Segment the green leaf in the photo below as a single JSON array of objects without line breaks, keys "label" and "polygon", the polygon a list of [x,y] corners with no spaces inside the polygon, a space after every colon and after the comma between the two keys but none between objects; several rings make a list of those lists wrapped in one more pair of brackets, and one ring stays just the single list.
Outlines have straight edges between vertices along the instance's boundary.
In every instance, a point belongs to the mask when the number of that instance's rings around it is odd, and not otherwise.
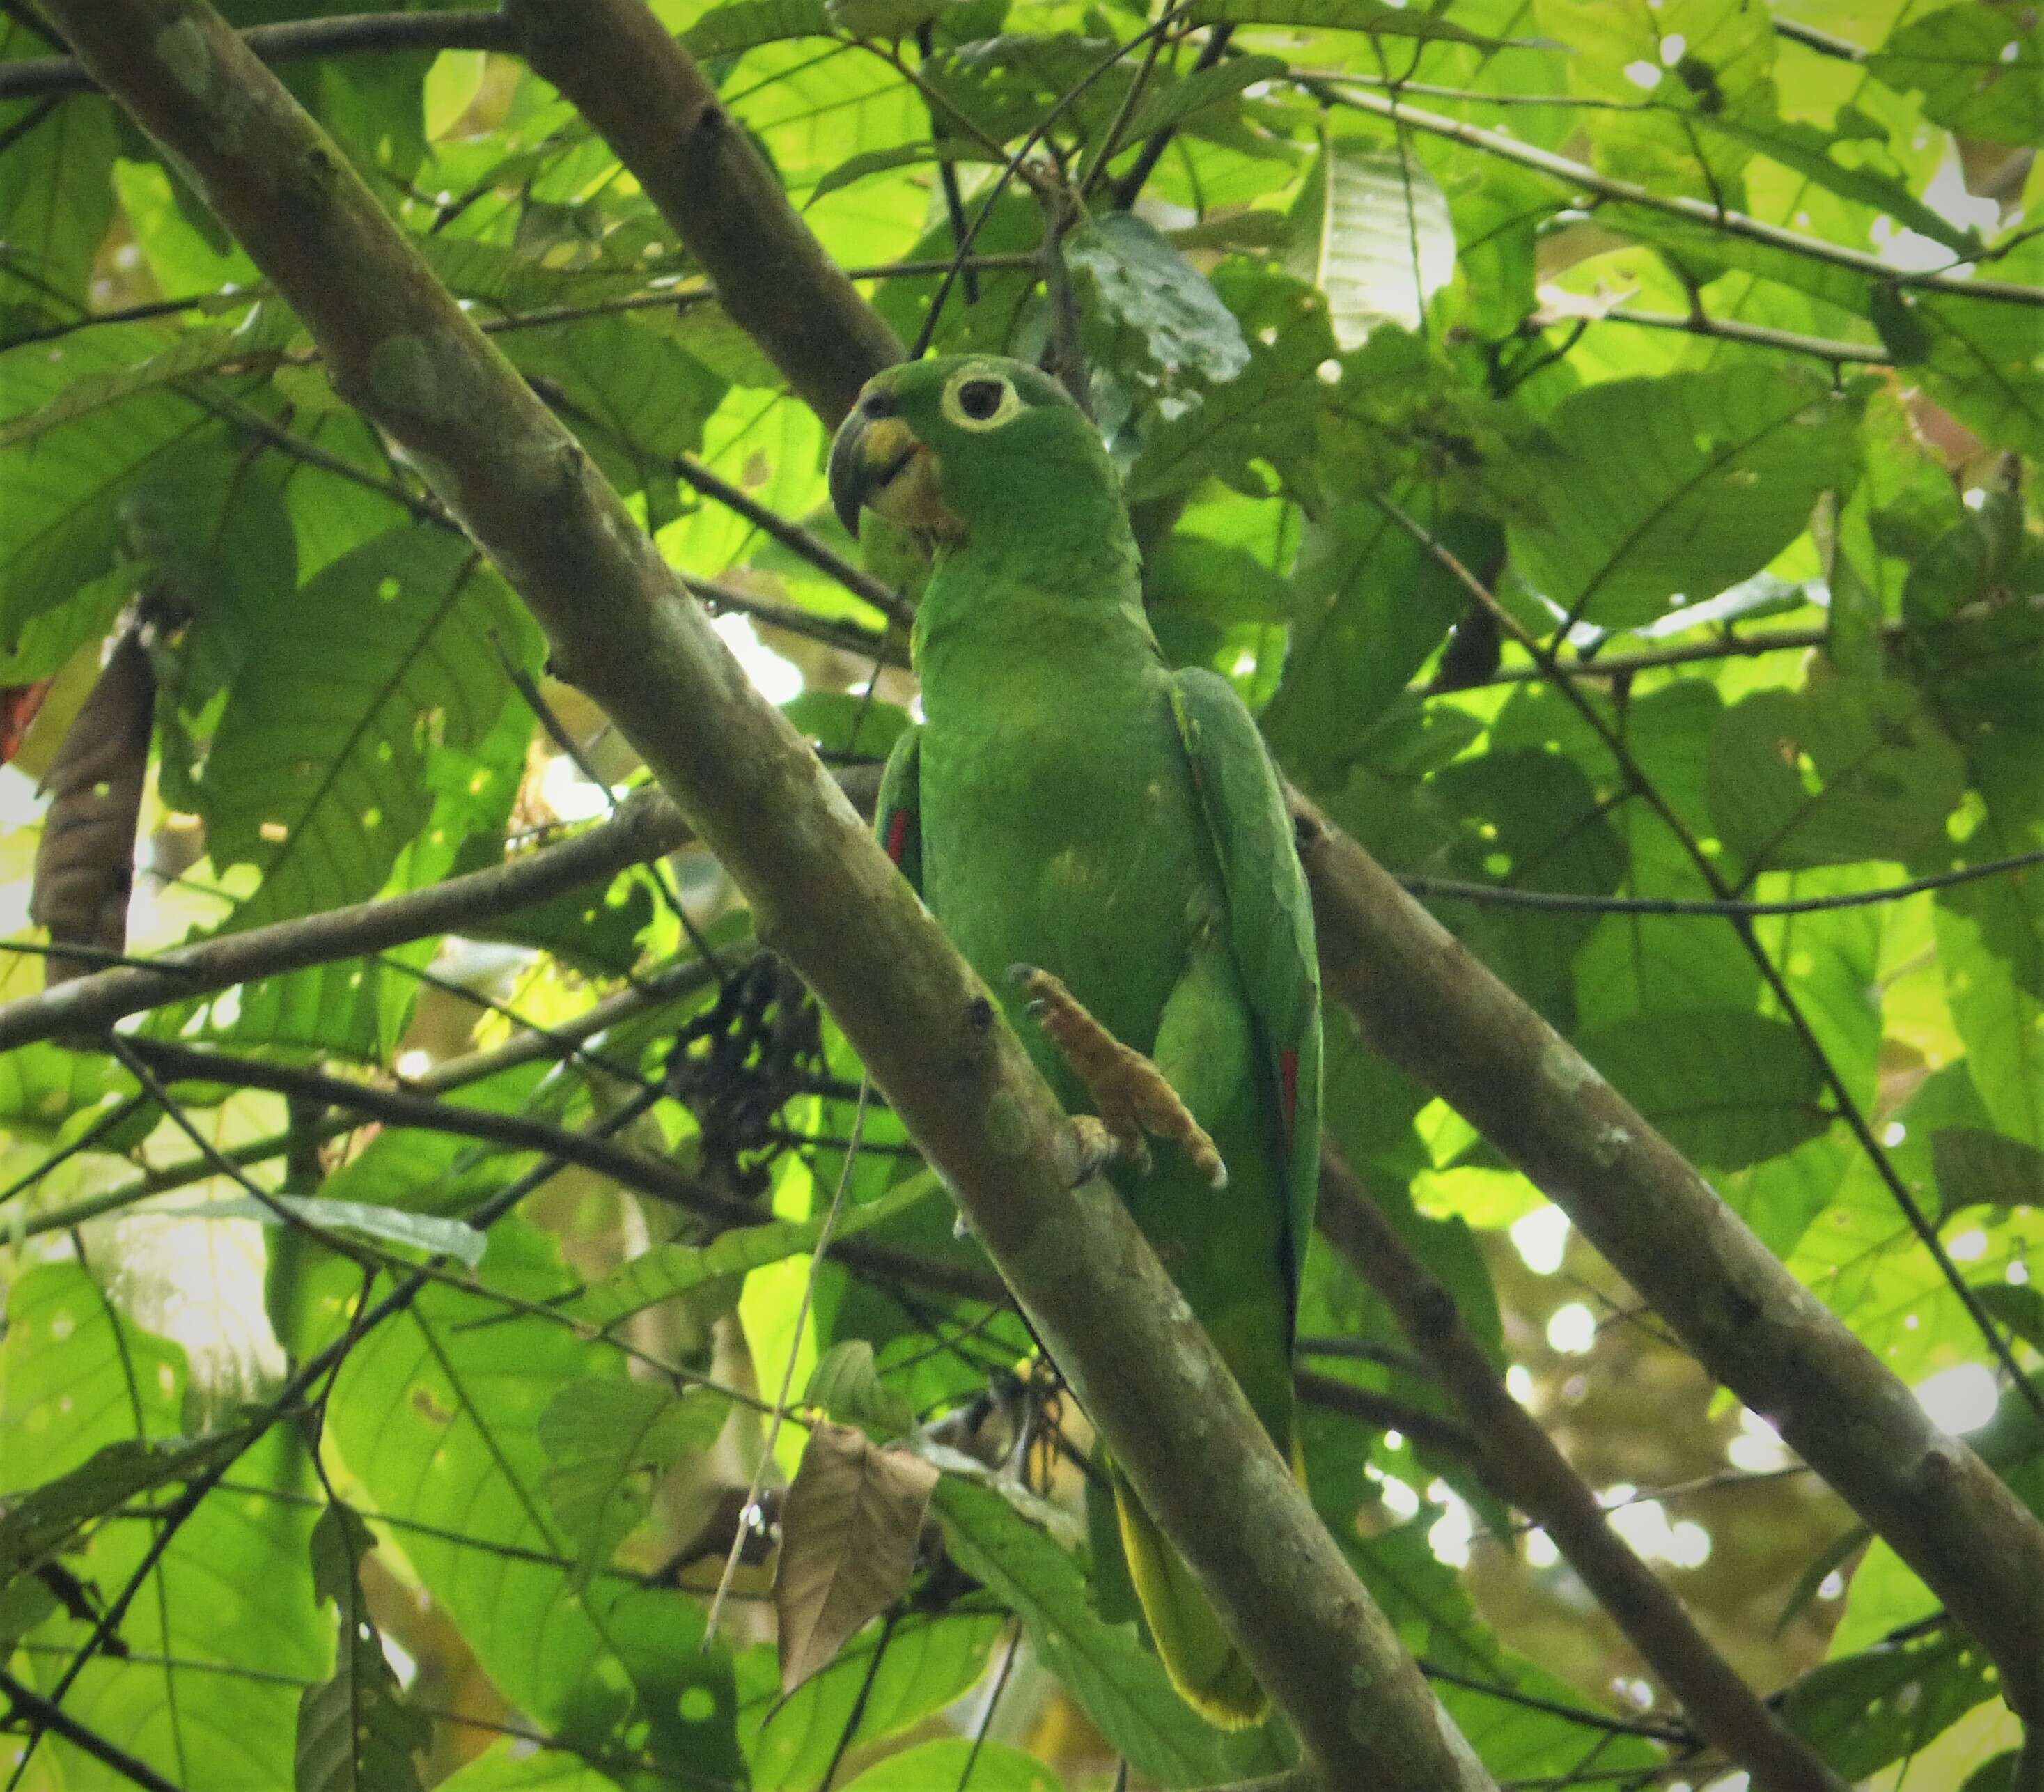
[{"label": "green leaf", "polygon": [[[305,1506],[261,1495],[269,1488],[303,1500],[310,1476],[298,1434],[287,1428],[240,1429],[199,1441],[182,1439],[186,1379],[184,1352],[126,1321],[75,1262],[37,1266],[17,1279],[9,1293],[6,1336],[0,1347],[0,1490],[13,1494],[79,1471],[63,1492],[23,1503],[43,1548],[55,1543],[52,1528],[79,1521],[87,1528],[64,1539],[64,1568],[89,1586],[114,1590],[139,1575],[141,1590],[121,1623],[127,1655],[100,1653],[77,1678],[71,1705],[163,1774],[191,1786],[289,1786],[298,1687],[327,1673],[329,1636],[316,1616],[305,1551],[313,1517]],[[216,1491],[202,1498],[156,1559],[159,1527],[96,1508],[125,1482],[140,1492],[175,1454],[180,1479],[232,1463],[234,1480],[254,1492]],[[29,1634],[33,1644],[67,1655],[83,1643],[89,1626],[60,1613]],[[96,1785],[100,1767],[65,1744],[45,1740],[62,1784]]]},{"label": "green leaf", "polygon": [[[785,1259],[813,1252],[822,1230],[822,1214],[807,1220],[776,1221],[724,1232],[708,1245],[667,1244],[643,1252],[582,1293],[567,1309],[577,1319],[604,1329],[663,1300]],[[931,1196],[939,1186],[934,1176],[918,1175],[873,1202],[846,1208],[833,1236],[848,1238],[890,1219]]]},{"label": "green leaf", "polygon": [[[1287,75],[1289,69],[1281,58],[1263,55],[1249,55],[1193,71],[1181,79],[1162,83],[1147,92],[1122,132],[1119,147],[1126,148],[1164,130],[1171,129],[1206,109],[1231,98],[1250,86]],[[1104,224],[1114,218],[1135,222],[1133,213],[1106,213],[1097,222]]]},{"label": "green leaf", "polygon": [[[487,1243],[484,1234],[463,1223],[432,1214],[407,1213],[389,1207],[322,1198],[274,1194],[269,1199],[279,1208],[313,1226],[358,1233],[438,1255],[448,1255],[471,1268],[481,1261]],[[247,1195],[221,1198],[171,1211],[164,1217],[179,1219],[252,1218],[271,1225],[284,1224],[270,1206]]]},{"label": "green leaf", "polygon": [[1750,867],[1788,868],[1849,863],[1867,859],[1904,859],[1938,838],[1965,785],[1964,760],[1912,688],[1896,681],[1839,679],[1814,683],[1799,693],[1779,688],[1758,692],[1724,713],[1712,736],[1708,764],[1710,808],[1722,839]]},{"label": "green leaf", "polygon": [[909,1616],[884,1634],[877,1626],[848,1643],[832,1663],[784,1699],[770,1647],[740,1663],[746,1692],[740,1719],[755,1792],[815,1792],[849,1730],[851,1745],[875,1742],[900,1732],[963,1694],[981,1677],[988,1653],[1008,1621],[1001,1611],[957,1608],[935,1617]]},{"label": "green leaf", "polygon": [[524,1740],[505,1738],[439,1782],[435,1792],[621,1792],[617,1781],[566,1752],[536,1749]]},{"label": "green leaf", "polygon": [[1389,323],[1412,332],[1421,329],[1428,302],[1453,277],[1456,241],[1446,198],[1426,167],[1409,149],[1384,148],[1364,138],[1330,136],[1324,144],[1319,172],[1322,201],[1315,262],[1315,281],[1327,298],[1328,317],[1337,344],[1344,352],[1359,348],[1380,325]]},{"label": "green leaf", "polygon": [[1700,1010],[1682,1013],[1644,1013],[1583,1034],[1578,1043],[1585,1056],[1684,1154],[1714,1168],[1732,1170],[1778,1155],[1825,1131],[1831,1118],[1820,1101],[1823,1084],[1817,1063],[1788,1022],[1748,1012]]},{"label": "green leaf", "polygon": [[1071,232],[1063,247],[1088,313],[1089,333],[1121,382],[1139,386],[1170,416],[1197,402],[1201,386],[1231,380],[1249,364],[1250,353],[1240,325],[1206,279],[1154,227],[1131,212],[1109,212]]},{"label": "green leaf", "polygon": [[882,1437],[898,1436],[912,1429],[914,1413],[904,1397],[884,1386],[879,1377],[873,1345],[864,1339],[851,1339],[833,1344],[815,1364],[805,1391],[804,1402],[837,1417],[867,1425]]},{"label": "green leaf", "polygon": [[[184,1353],[174,1345],[127,1325],[93,1280],[75,1262],[34,1266],[13,1282],[7,1294],[7,1329],[0,1344],[0,1493],[14,1494],[55,1481],[93,1461],[104,1448],[170,1439],[179,1433],[186,1367]],[[57,1502],[60,1513],[71,1502],[66,1495]]]},{"label": "green leaf", "polygon": [[2044,1206],[2044,1152],[2018,1139],[1973,1129],[1946,1128],[1934,1133],[1931,1140],[1932,1159],[1938,1189],[1941,1216],[1948,1217],[1963,1208],[1979,1205],[2010,1209]]},{"label": "green leaf", "polygon": [[[104,571],[119,539],[122,502],[139,475],[168,467],[222,433],[217,419],[167,389],[149,389],[116,407],[92,410],[27,444],[0,452],[0,487],[8,496],[0,510],[0,648],[13,651],[25,625]],[[162,332],[142,325],[110,325],[48,344],[31,344],[0,354],[0,415],[17,417],[56,399],[73,381],[97,375],[117,375],[163,348]]]},{"label": "green leaf", "polygon": [[1815,1745],[1842,1778],[1857,1783],[1890,1763],[1923,1748],[1966,1712],[1994,1694],[1996,1672],[1983,1651],[1950,1626],[1923,1636],[1823,1664],[1791,1686],[1781,1713],[1789,1729]]},{"label": "green leaf", "polygon": [[1857,474],[1858,403],[1799,370],[1741,363],[1719,371],[1609,381],[1566,398],[1549,419],[1550,440],[1509,470],[1508,489],[1541,518],[1512,525],[1514,555],[1530,581],[1570,617],[1617,629],[1651,620],[1676,601],[1706,598],[1758,571],[1806,527],[1819,494],[1850,486]]},{"label": "green leaf", "polygon": [[1189,16],[1193,23],[1297,26],[1311,29],[1350,30],[1396,37],[1496,47],[1500,40],[1480,35],[1452,21],[1422,10],[1387,3],[1387,0],[1198,0]]},{"label": "green leaf", "polygon": [[997,1493],[949,1475],[939,1482],[932,1501],[954,1560],[1016,1610],[1042,1659],[1079,1701],[1112,1747],[1128,1758],[1135,1770],[1171,1784],[1197,1784],[1230,1777],[1223,1738],[1197,1717],[1171,1688],[1159,1662],[1142,1646],[1132,1625],[1108,1625],[1093,1608],[1079,1563],[1020,1517]]},{"label": "green leaf", "polygon": [[362,1520],[345,1506],[330,1504],[323,1509],[312,1532],[310,1550],[316,1599],[335,1602],[339,1637],[332,1678],[305,1688],[299,1705],[294,1783],[297,1792],[417,1792],[421,1782],[413,1755],[431,1742],[432,1726],[427,1717],[405,1700],[363,1598],[359,1567],[375,1544]]},{"label": "green leaf", "polygon": [[505,679],[493,637],[521,664],[533,659],[534,625],[464,539],[421,524],[394,531],[345,556],[311,581],[275,623],[261,675],[236,681],[204,767],[209,843],[217,863],[254,863],[263,873],[260,888],[235,912],[237,926],[286,918],[374,895],[434,809],[425,775],[432,750],[477,746],[515,697]]},{"label": "green leaf", "polygon": [[647,1513],[653,1485],[686,1452],[704,1452],[713,1443],[729,1409],[723,1396],[699,1387],[679,1396],[659,1383],[597,1377],[567,1383],[556,1392],[537,1421],[540,1441],[554,1464],[545,1479],[548,1498],[577,1556],[570,1586],[578,1594]]},{"label": "green leaf", "polygon": [[[6,236],[0,243],[0,301],[65,321],[85,308],[93,262],[107,233],[113,209],[111,177],[119,140],[115,110],[108,99],[94,94],[69,96],[55,106],[36,98],[0,105],[0,219],[6,219]],[[48,53],[44,37],[10,21],[0,42],[6,58]]]},{"label": "green leaf", "polygon": [[1983,4],[1961,4],[1929,13],[1900,26],[1868,61],[1874,77],[1900,90],[1921,90],[1924,113],[1934,121],[1969,137],[2014,144],[2044,145],[2044,40],[2034,18],[2021,11]]},{"label": "green leaf", "polygon": [[828,0],[828,14],[833,27],[859,38],[898,41],[913,34],[917,28],[939,15],[951,0]]},{"label": "green leaf", "polygon": [[1043,1765],[1024,1751],[999,1743],[962,1737],[948,1737],[919,1744],[875,1764],[849,1783],[844,1792],[931,1792],[931,1788],[968,1788],[970,1792],[1062,1792],[1062,1782]]},{"label": "green leaf", "polygon": [[947,139],[932,142],[913,143],[863,152],[852,156],[820,176],[809,191],[809,203],[813,204],[832,193],[875,174],[933,163],[983,163],[990,160],[988,151],[976,144]]},{"label": "green leaf", "polygon": [[0,1586],[69,1548],[82,1531],[152,1490],[185,1483],[231,1460],[246,1448],[252,1433],[238,1430],[198,1439],[154,1441],[126,1437],[106,1444],[79,1466],[33,1486],[0,1515]]},{"label": "green leaf", "polygon": [[0,450],[32,442],[56,429],[158,386],[169,385],[243,363],[266,362],[301,332],[301,326],[280,305],[259,302],[231,329],[187,329],[135,366],[73,379],[42,405],[0,425]]},{"label": "green leaf", "polygon": [[[562,1392],[593,1378],[624,1380],[620,1358],[559,1325],[510,1311],[484,1295],[435,1285],[351,1352],[329,1400],[327,1435],[378,1512],[419,1527],[401,1533],[406,1560],[505,1698],[568,1739],[600,1748],[633,1705],[648,1725],[645,1747],[655,1759],[728,1779],[737,1767],[728,1655],[702,1650],[702,1610],[687,1596],[599,1575],[576,1594],[577,1545],[553,1514],[546,1490],[555,1466],[540,1436],[539,1417]],[[544,1235],[509,1218],[493,1226],[482,1278],[525,1302],[544,1302],[565,1292],[569,1282]]]},{"label": "green leaf", "polygon": [[1322,391],[1317,369],[1334,352],[1323,303],[1311,290],[1298,286],[1280,303],[1281,320],[1269,325],[1276,340],[1252,344],[1247,367],[1235,377],[1208,390],[1197,406],[1160,421],[1150,433],[1125,482],[1124,494],[1131,505],[1177,493],[1211,475],[1239,490],[1264,496],[1266,486],[1250,463],[1266,460],[1283,472],[1301,467],[1312,451],[1315,419]]},{"label": "green leaf", "polygon": [[1966,1050],[1966,1063],[1995,1129],[2022,1144],[2044,1151],[2044,997],[2023,975],[2021,960],[1996,949],[1996,909],[1939,900],[1934,903],[1937,959],[1952,1021]]},{"label": "green leaf", "polygon": [[884,759],[901,734],[914,724],[908,712],[892,702],[870,700],[862,693],[822,690],[806,690],[782,706],[782,712],[796,729],[826,753]]},{"label": "green leaf", "polygon": [[706,59],[735,54],[759,45],[801,37],[832,35],[834,29],[827,0],[732,0],[732,3],[712,8],[682,35],[682,45],[694,58]]}]

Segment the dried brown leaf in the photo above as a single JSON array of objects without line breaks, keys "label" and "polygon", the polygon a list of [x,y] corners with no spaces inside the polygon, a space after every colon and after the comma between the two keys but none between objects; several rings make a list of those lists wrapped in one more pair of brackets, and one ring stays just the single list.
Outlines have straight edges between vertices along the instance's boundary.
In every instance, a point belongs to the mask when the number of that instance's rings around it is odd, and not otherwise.
[{"label": "dried brown leaf", "polygon": [[25,685],[0,687],[0,763],[12,763],[54,681],[44,679]]},{"label": "dried brown leaf", "polygon": [[843,1642],[901,1597],[914,1567],[917,1540],[938,1471],[934,1466],[902,1450],[879,1448],[858,1428],[827,1421],[813,1430],[782,1513],[782,1540],[774,1590],[782,1691],[788,1694],[831,1662]]},{"label": "dried brown leaf", "polygon": [[[147,764],[155,698],[154,672],[138,633],[124,635],[62,740],[43,786],[52,794],[39,845],[30,906],[31,918],[48,929],[52,941],[118,952],[125,948],[136,831]],[[89,962],[53,955],[47,962],[45,986],[52,987],[95,969]]]}]

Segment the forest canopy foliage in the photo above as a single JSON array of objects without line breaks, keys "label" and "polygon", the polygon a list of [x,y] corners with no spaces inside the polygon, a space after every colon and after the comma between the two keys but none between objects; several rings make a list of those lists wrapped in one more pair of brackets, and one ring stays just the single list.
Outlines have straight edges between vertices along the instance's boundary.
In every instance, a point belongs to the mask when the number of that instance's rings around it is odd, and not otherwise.
[{"label": "forest canopy foliage", "polygon": [[[1157,638],[1232,679],[1286,774],[1706,1177],[1730,1209],[2034,1515],[2044,1515],[2044,45],[2034,8],[1962,0],[654,0],[786,204],[710,217],[692,254],[656,171],[563,94],[581,47],[563,27],[535,73],[518,17],[448,6],[353,18],[316,0],[233,0],[222,9],[718,617],[719,631],[855,796],[916,709],[904,622],[923,569],[898,540],[850,540],[822,471],[830,429],[887,337],[1042,360],[1085,394],[1125,482]],[[1225,1737],[1173,1694],[1135,1621],[1090,1429],[844,1039],[409,456],[329,381],[321,346],[31,0],[0,6],[0,1786],[1050,1792],[1277,1774],[1297,1746],[1283,1719]],[[1843,1782],[2006,1792],[2043,1770],[1977,1639],[1468,1119],[1401,1067],[1366,994],[1329,1006],[1331,1142],[1390,1242],[1316,1239],[1301,1296],[1308,1485],[1318,1513],[1496,1780],[1531,1788],[1770,1782],[1758,1708],[1708,1722],[1669,1692],[1666,1663],[1699,1659],[1781,1697],[1774,1718]],[[1585,1505],[1696,1614],[1671,1640],[1581,1563],[1476,1406],[1505,1390],[1562,1445]],[[53,1006],[183,942],[259,936],[225,983],[173,975],[83,1030]],[[1450,1363],[1418,1288],[1447,1290],[1464,1355]],[[786,245],[809,231],[857,292],[820,282]]]}]

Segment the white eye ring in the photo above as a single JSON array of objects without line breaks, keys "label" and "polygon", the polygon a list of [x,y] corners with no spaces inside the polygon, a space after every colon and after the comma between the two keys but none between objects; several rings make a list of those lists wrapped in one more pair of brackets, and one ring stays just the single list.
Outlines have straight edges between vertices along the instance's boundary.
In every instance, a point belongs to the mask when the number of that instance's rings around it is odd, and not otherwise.
[{"label": "white eye ring", "polygon": [[[1020,397],[1010,380],[998,375],[967,370],[944,389],[939,406],[946,420],[961,428],[974,432],[987,432],[1006,424],[1021,408]],[[966,407],[963,394],[975,388],[993,388],[999,394],[995,407],[982,416],[971,413]]]}]

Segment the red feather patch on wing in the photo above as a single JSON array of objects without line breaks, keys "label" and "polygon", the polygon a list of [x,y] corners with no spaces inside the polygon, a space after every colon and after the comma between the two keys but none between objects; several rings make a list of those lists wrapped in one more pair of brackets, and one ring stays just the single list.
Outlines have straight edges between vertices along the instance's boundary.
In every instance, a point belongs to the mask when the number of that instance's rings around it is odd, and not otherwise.
[{"label": "red feather patch on wing", "polygon": [[905,808],[897,809],[889,818],[886,841],[886,850],[889,859],[898,867],[901,862],[906,844],[908,827],[910,817],[909,810]]},{"label": "red feather patch on wing", "polygon": [[1285,1050],[1281,1054],[1280,1063],[1281,1111],[1285,1130],[1289,1141],[1293,1132],[1297,1098],[1298,1055],[1297,1048]]}]

